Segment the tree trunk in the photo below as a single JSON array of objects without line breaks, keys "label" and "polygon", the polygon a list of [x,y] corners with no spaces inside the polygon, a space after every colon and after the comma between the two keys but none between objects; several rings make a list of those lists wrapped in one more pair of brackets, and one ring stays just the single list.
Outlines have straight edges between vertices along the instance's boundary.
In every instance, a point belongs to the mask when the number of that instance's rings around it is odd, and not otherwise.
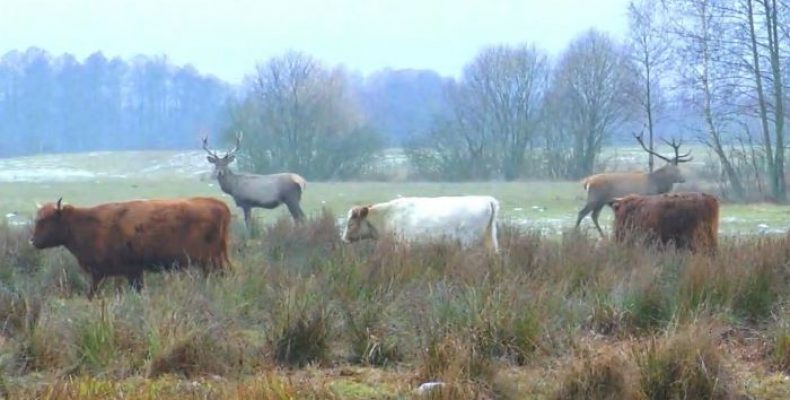
[{"label": "tree trunk", "polygon": [[[734,196],[738,199],[745,199],[745,191],[737,173],[730,162],[723,150],[719,135],[714,123],[711,104],[710,71],[710,64],[711,57],[710,50],[708,46],[708,38],[707,33],[702,37],[702,75],[701,79],[703,88],[704,102],[703,107],[704,117],[712,147],[718,157],[732,188]],[[706,14],[703,10],[702,21],[704,28],[704,32],[708,32],[707,25]]]},{"label": "tree trunk", "polygon": [[760,65],[760,60],[756,34],[754,17],[753,0],[746,0],[747,14],[747,19],[749,31],[750,48],[752,53],[753,71],[755,80],[758,103],[763,139],[763,146],[767,155],[766,159],[767,163],[766,167],[770,182],[772,195],[776,197],[776,192],[774,184],[774,178],[775,164],[773,156],[772,141],[770,133],[766,99],[765,98],[762,73]]},{"label": "tree trunk", "polygon": [[782,78],[779,42],[777,10],[776,5],[776,0],[765,0],[764,5],[766,13],[766,20],[768,31],[768,47],[770,54],[771,71],[772,75],[775,114],[774,119],[774,123],[775,137],[776,141],[774,150],[775,154],[769,156],[774,158],[773,163],[773,169],[770,174],[772,193],[776,202],[786,202],[786,186],[784,172],[784,141],[783,135],[784,119]]}]

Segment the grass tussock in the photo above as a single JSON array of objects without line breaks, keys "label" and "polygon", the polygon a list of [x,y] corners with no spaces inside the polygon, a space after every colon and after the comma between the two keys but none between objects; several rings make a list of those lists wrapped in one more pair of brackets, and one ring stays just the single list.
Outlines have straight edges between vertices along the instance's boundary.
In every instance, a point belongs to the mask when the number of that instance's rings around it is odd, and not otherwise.
[{"label": "grass tussock", "polygon": [[776,369],[785,373],[786,374],[790,374],[790,328],[786,327],[779,327],[774,333],[770,354],[771,363]]},{"label": "grass tussock", "polygon": [[561,376],[559,386],[552,398],[558,400],[580,400],[585,399],[620,400],[639,399],[639,393],[635,387],[630,371],[631,367],[623,358],[610,352],[605,354],[594,355],[586,353],[575,359]]},{"label": "grass tussock", "polygon": [[727,399],[734,398],[734,386],[721,355],[710,336],[698,330],[691,329],[663,339],[650,339],[643,345],[635,349],[633,355],[639,370],[639,386],[644,396],[649,399]]}]

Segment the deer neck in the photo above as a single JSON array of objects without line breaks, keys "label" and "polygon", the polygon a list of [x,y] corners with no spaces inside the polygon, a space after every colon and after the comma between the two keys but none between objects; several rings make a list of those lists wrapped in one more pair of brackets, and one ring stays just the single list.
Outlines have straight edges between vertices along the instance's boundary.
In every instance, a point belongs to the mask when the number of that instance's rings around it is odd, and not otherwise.
[{"label": "deer neck", "polygon": [[237,175],[232,172],[230,168],[226,168],[217,178],[221,189],[228,194],[232,194],[235,188],[237,179]]},{"label": "deer neck", "polygon": [[652,172],[648,173],[649,190],[651,193],[649,194],[659,194],[666,193],[671,191],[674,183],[666,173],[665,167],[656,170]]}]

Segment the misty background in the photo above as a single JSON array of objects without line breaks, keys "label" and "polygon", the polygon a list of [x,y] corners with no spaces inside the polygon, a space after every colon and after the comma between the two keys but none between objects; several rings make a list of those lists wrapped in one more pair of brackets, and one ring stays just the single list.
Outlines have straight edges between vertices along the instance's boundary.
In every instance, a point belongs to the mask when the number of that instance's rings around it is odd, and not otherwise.
[{"label": "misty background", "polygon": [[[660,139],[683,139],[686,147],[697,146],[706,154],[704,172],[736,199],[755,192],[779,200],[785,199],[784,86],[790,37],[785,28],[790,12],[783,2],[748,0],[601,1],[588,3],[519,1],[489,2],[471,1],[448,7],[442,2],[332,2],[332,7],[313,1],[266,4],[242,0],[220,5],[208,2],[101,1],[14,2],[0,18],[6,32],[0,40],[0,157],[105,150],[198,150],[201,136],[209,136],[213,147],[227,146],[237,132],[244,132],[239,168],[260,173],[294,171],[312,180],[354,179],[471,180],[575,179],[613,167],[603,155],[606,148],[637,145],[633,135],[642,132],[647,146],[670,152]],[[408,163],[408,172],[397,177],[380,172],[386,162]],[[648,169],[661,166],[651,158]]]}]

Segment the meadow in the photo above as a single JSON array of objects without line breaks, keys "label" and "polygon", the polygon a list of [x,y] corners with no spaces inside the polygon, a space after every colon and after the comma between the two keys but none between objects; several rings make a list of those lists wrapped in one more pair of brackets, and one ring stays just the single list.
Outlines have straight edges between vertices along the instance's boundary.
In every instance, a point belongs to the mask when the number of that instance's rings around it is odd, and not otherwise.
[{"label": "meadow", "polygon": [[[35,210],[34,202],[52,201],[61,196],[69,203],[87,205],[121,199],[200,195],[220,196],[219,187],[199,178],[208,170],[197,155],[182,158],[183,165],[165,164],[173,155],[150,155],[157,160],[141,166],[139,155],[66,156],[56,160],[0,160],[6,180],[0,183],[0,209],[7,218],[0,228],[0,392],[5,398],[80,399],[293,399],[501,398],[506,399],[658,399],[705,398],[784,399],[790,397],[790,235],[759,235],[761,223],[783,232],[790,223],[787,207],[768,205],[723,205],[721,250],[715,257],[615,244],[587,232],[574,233],[570,229],[584,195],[578,182],[450,183],[309,183],[303,201],[310,223],[293,227],[284,210],[256,211],[256,232],[248,238],[235,218],[231,272],[205,277],[196,270],[148,274],[141,295],[128,290],[123,280],[108,280],[94,302],[85,300],[86,278],[66,250],[35,251],[27,243],[29,228],[21,223]],[[502,204],[499,255],[488,255],[478,249],[462,250],[448,243],[406,247],[387,241],[341,244],[336,227],[348,207],[403,195],[475,194],[493,194]],[[49,172],[13,179],[14,163]],[[424,382],[442,383],[423,397],[415,391]]]}]

